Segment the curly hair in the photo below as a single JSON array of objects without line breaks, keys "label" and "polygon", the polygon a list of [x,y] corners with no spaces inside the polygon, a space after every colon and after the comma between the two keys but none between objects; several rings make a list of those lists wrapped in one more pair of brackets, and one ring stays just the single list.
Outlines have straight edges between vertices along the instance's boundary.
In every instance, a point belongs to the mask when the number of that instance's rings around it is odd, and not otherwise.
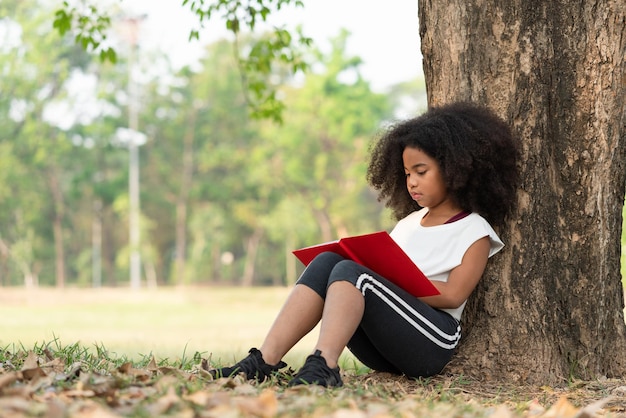
[{"label": "curly hair", "polygon": [[367,179],[371,186],[378,191],[378,200],[383,202],[391,209],[398,220],[421,207],[408,194],[402,156],[406,147],[419,149],[438,162],[448,193],[454,202],[464,210],[478,213],[494,226],[502,226],[513,208],[519,179],[517,165],[519,151],[517,142],[508,125],[487,108],[464,101],[430,109],[422,115],[393,125],[380,136],[371,149],[371,157],[367,173]]}]

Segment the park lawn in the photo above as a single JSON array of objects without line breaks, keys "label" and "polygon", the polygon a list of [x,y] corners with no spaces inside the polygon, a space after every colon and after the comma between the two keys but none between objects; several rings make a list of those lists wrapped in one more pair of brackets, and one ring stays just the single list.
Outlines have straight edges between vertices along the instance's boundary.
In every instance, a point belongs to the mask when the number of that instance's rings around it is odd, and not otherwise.
[{"label": "park lawn", "polygon": [[[85,347],[105,347],[111,355],[124,356],[131,360],[137,360],[152,354],[158,359],[173,359],[192,356],[196,352],[217,362],[227,362],[246,354],[249,348],[259,346],[290,290],[285,287],[195,287],[191,288],[164,288],[133,291],[126,288],[82,289],[68,289],[62,290],[43,288],[27,291],[21,288],[0,288],[0,347],[19,346],[31,347],[35,344],[57,340],[63,345],[78,343]],[[302,363],[314,346],[315,332],[301,341],[285,359],[296,365]]]},{"label": "park lawn", "polygon": [[[461,417],[522,418],[626,417],[626,379],[585,382],[573,381],[563,387],[521,387],[512,384],[477,382],[449,374],[421,380],[370,372],[346,352],[341,358],[345,387],[325,390],[317,387],[285,388],[284,382],[292,371],[264,384],[252,384],[239,377],[213,380],[202,367],[206,361],[225,363],[244,355],[248,348],[259,344],[289,291],[285,288],[190,288],[131,291],[127,289],[39,289],[28,292],[22,289],[2,288],[0,292],[0,416],[83,416],[288,417]],[[315,334],[301,342],[285,359],[296,370],[314,345]]]}]

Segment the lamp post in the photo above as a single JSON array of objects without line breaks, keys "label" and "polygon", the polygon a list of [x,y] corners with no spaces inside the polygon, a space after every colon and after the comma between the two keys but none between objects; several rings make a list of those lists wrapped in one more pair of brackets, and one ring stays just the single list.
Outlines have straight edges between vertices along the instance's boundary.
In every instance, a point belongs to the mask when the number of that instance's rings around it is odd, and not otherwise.
[{"label": "lamp post", "polygon": [[139,289],[141,285],[141,262],[140,249],[141,239],[140,234],[139,159],[138,148],[145,143],[146,137],[138,131],[138,114],[137,89],[133,72],[136,52],[138,48],[139,23],[148,16],[144,15],[124,18],[124,35],[130,46],[128,65],[128,130],[118,129],[118,140],[127,144],[129,151],[129,235],[130,257],[130,288]]}]

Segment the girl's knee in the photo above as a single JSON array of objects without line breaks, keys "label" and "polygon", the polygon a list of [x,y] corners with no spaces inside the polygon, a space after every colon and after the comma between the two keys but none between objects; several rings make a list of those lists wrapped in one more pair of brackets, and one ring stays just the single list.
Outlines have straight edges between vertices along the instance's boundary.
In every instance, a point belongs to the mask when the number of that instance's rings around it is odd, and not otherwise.
[{"label": "girl's knee", "polygon": [[329,280],[329,285],[336,281],[347,281],[355,285],[358,278],[364,271],[364,267],[353,261],[344,259],[336,264],[333,269],[330,275]]},{"label": "girl's knee", "polygon": [[310,266],[314,264],[317,265],[330,266],[334,266],[338,263],[345,260],[342,256],[332,252],[324,252],[319,254],[313,259],[309,265]]},{"label": "girl's knee", "polygon": [[344,260],[343,257],[331,252],[324,252],[315,257],[308,265],[295,284],[303,284],[314,290],[317,293],[324,299],[325,299],[330,276],[336,264]]}]

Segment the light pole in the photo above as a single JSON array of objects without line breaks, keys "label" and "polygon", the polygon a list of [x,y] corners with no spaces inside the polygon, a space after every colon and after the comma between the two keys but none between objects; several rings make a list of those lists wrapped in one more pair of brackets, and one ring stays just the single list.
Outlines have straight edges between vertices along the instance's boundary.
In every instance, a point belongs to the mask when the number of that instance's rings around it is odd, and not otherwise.
[{"label": "light pole", "polygon": [[139,160],[138,149],[145,141],[145,136],[138,131],[138,115],[137,88],[133,74],[136,52],[138,48],[138,35],[140,22],[146,18],[146,14],[138,16],[124,18],[124,36],[129,43],[130,47],[128,62],[128,130],[118,129],[118,139],[123,142],[127,142],[129,153],[129,235],[130,257],[130,288],[139,289],[141,285],[141,263],[140,248],[141,240],[140,233]]}]

